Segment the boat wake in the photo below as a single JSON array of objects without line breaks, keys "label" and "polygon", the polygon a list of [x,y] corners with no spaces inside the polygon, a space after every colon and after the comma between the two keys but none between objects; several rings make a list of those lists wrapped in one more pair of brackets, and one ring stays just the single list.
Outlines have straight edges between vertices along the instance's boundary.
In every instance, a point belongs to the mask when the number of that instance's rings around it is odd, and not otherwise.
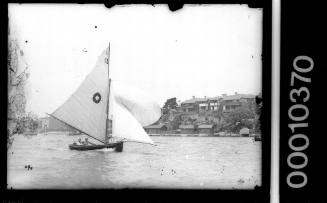
[{"label": "boat wake", "polygon": [[115,151],[115,148],[104,148],[102,149],[98,149],[95,151],[106,152],[111,152]]}]

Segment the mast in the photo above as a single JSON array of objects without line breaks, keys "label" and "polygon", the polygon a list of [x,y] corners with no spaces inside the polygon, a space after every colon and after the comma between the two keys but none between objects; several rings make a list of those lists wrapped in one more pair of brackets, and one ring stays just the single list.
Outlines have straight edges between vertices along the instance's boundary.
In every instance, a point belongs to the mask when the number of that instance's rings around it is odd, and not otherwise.
[{"label": "mast", "polygon": [[109,142],[108,128],[108,124],[109,118],[108,120],[109,110],[109,105],[110,91],[110,87],[111,79],[109,77],[109,67],[110,51],[110,41],[109,43],[107,57],[107,61],[106,61],[108,65],[108,83],[109,81],[108,88],[108,96],[106,110],[106,121],[105,138],[105,144],[108,144]]}]

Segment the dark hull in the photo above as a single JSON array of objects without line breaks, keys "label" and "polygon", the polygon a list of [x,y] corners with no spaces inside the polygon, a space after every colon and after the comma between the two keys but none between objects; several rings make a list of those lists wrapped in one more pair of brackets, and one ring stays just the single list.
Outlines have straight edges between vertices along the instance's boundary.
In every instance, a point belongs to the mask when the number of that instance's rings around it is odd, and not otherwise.
[{"label": "dark hull", "polygon": [[112,143],[100,145],[75,145],[73,144],[69,145],[69,149],[74,150],[84,151],[89,150],[94,150],[108,148],[113,148],[118,152],[122,152],[123,148],[123,142],[115,142],[117,143]]}]

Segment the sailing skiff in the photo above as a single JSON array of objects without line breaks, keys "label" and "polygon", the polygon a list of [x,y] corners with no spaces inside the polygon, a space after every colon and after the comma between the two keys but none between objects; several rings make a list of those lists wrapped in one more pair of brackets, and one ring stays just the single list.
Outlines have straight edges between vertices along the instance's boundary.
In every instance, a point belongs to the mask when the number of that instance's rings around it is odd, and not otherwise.
[{"label": "sailing skiff", "polygon": [[121,152],[123,151],[123,141],[119,141],[119,142],[105,144],[95,145],[81,145],[73,144],[69,145],[69,148],[72,150],[78,150],[82,151],[89,150],[95,150],[97,149],[112,148],[116,150],[114,151]]},{"label": "sailing skiff", "polygon": [[117,82],[112,82],[111,74],[109,70],[110,49],[110,45],[100,56],[97,61],[96,65],[93,69],[87,76],[75,92],[62,105],[49,115],[63,122],[100,143],[98,144],[86,143],[84,146],[76,143],[69,145],[69,149],[74,150],[91,150],[107,148],[113,148],[120,153],[123,149],[123,143],[127,141],[149,144],[154,144],[148,134],[144,131],[143,126],[149,125],[155,122],[160,118],[161,112],[160,106],[147,95],[134,87],[128,87]]}]

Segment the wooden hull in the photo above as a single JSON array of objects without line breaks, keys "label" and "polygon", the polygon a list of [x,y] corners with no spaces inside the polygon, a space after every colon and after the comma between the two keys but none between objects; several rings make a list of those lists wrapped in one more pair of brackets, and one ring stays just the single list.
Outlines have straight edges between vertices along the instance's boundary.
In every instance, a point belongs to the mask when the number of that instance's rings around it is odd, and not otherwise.
[{"label": "wooden hull", "polygon": [[117,143],[112,143],[100,145],[81,145],[73,144],[69,145],[69,149],[74,150],[84,151],[89,150],[94,150],[108,148],[113,148],[118,152],[122,152],[123,148],[123,142],[115,142]]}]

